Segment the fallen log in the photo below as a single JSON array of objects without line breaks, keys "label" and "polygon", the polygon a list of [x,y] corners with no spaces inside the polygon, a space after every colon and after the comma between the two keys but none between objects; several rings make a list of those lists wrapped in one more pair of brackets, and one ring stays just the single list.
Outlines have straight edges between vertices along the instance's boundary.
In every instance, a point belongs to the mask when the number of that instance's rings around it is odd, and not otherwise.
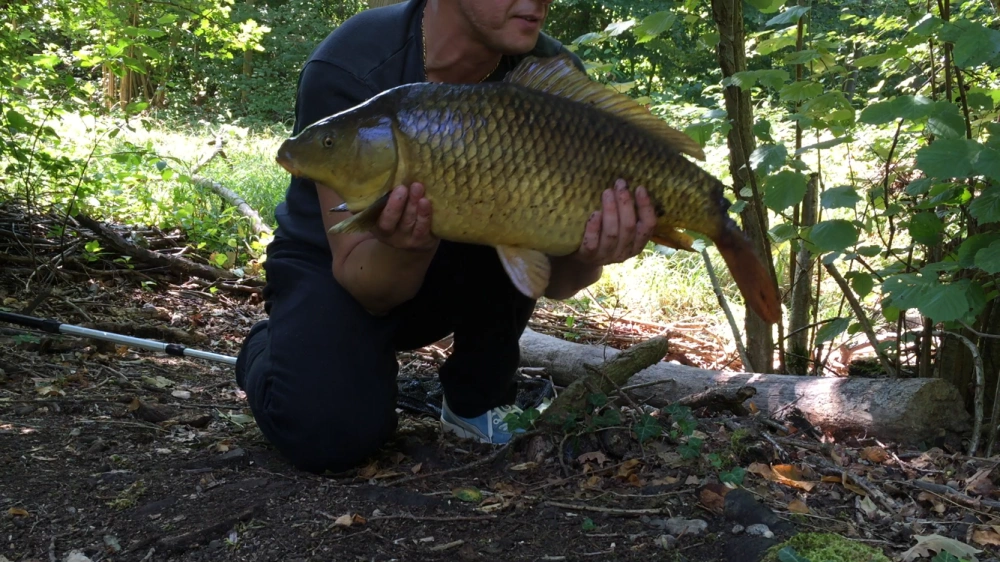
[{"label": "fallen log", "polygon": [[[635,374],[628,383],[636,388],[627,391],[636,402],[662,407],[713,388],[732,385],[754,387],[757,393],[749,399],[764,415],[777,417],[796,409],[814,425],[835,436],[862,435],[910,445],[920,445],[922,441],[943,437],[951,438],[967,436],[971,428],[971,419],[957,390],[945,380],[923,378],[895,379],[842,378],[723,372],[661,362]],[[566,386],[621,352],[613,348],[572,343],[527,329],[520,341],[522,366],[543,368],[557,385]]]},{"label": "fallen log", "polygon": [[228,188],[210,179],[197,176],[191,176],[191,182],[196,186],[207,189],[217,194],[250,221],[251,230],[258,235],[272,235],[273,231],[268,225],[264,223],[257,211],[250,206],[240,195]]},{"label": "fallen log", "polygon": [[128,241],[122,236],[109,227],[85,215],[80,214],[76,218],[81,224],[105,240],[115,251],[154,266],[164,267],[183,274],[196,276],[211,280],[224,279],[234,279],[235,275],[229,271],[211,266],[197,263],[183,257],[161,254],[141,247]]}]

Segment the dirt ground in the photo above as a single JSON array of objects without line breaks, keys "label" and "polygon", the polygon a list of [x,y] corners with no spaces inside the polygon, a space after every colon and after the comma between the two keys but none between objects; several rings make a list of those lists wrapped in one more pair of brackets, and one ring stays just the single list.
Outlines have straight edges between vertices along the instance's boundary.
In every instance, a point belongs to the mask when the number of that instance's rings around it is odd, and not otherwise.
[{"label": "dirt ground", "polygon": [[[760,559],[765,549],[800,531],[835,532],[896,556],[914,545],[914,537],[936,535],[982,548],[981,561],[995,553],[995,507],[979,501],[995,495],[992,472],[997,460],[964,458],[952,451],[899,451],[870,441],[824,443],[804,433],[792,437],[769,429],[765,420],[695,412],[696,428],[682,436],[671,416],[656,411],[663,435],[641,442],[627,423],[582,435],[528,438],[499,450],[442,435],[432,413],[419,413],[420,389],[433,389],[436,362],[447,349],[432,348],[401,356],[401,388],[413,398],[403,410],[399,435],[371,462],[347,473],[315,475],[291,468],[261,437],[228,365],[167,355],[0,324],[0,561],[334,560],[343,561],[436,560],[671,560],[751,562]],[[211,290],[189,279],[146,270],[141,276],[89,263],[89,271],[66,265],[60,273],[12,259],[0,260],[0,309],[115,329],[235,356],[244,333],[264,314],[257,295],[251,290]],[[968,484],[977,474],[980,487],[973,506],[906,486],[913,478]],[[720,475],[744,471],[740,485],[721,484]],[[8,244],[5,256],[24,255]],[[626,421],[630,405],[620,405]]]}]

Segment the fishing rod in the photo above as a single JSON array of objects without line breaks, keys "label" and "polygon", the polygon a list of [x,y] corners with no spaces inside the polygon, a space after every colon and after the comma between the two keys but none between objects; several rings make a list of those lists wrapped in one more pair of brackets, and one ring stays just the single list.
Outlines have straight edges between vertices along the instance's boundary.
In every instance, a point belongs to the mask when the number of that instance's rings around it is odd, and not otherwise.
[{"label": "fishing rod", "polygon": [[36,329],[49,333],[70,335],[108,341],[133,347],[162,352],[170,356],[183,357],[191,357],[235,365],[237,358],[229,356],[188,348],[179,344],[167,343],[129,336],[62,323],[54,319],[45,319],[0,311],[0,321]]}]

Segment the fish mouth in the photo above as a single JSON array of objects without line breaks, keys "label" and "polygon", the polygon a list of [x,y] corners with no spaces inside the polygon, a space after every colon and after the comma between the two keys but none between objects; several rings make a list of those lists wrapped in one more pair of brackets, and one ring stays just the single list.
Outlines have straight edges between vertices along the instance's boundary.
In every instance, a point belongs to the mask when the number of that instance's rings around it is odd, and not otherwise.
[{"label": "fish mouth", "polygon": [[302,172],[293,164],[294,160],[289,151],[283,148],[278,153],[276,157],[276,162],[280,165],[294,177],[300,177]]}]

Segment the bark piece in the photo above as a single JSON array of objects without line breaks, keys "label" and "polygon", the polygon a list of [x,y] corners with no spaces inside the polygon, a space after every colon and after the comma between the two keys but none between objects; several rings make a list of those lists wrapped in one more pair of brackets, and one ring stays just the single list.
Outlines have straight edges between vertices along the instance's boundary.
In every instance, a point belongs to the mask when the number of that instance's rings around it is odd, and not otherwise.
[{"label": "bark piece", "polygon": [[[634,384],[657,383],[627,391],[638,402],[661,408],[691,395],[723,385],[753,386],[757,391],[751,402],[766,416],[777,416],[793,407],[805,415],[810,423],[836,436],[861,434],[910,445],[917,445],[923,440],[966,435],[971,427],[970,417],[955,386],[941,379],[868,379],[723,372],[661,362],[636,374],[630,382]],[[576,344],[529,330],[521,338],[521,365],[529,367],[543,367],[556,384],[566,387],[588,371],[584,365],[597,366],[621,352],[612,348]]]},{"label": "bark piece", "polygon": [[667,339],[661,335],[636,344],[625,351],[611,356],[607,362],[597,365],[588,365],[583,368],[589,372],[570,383],[544,412],[539,421],[543,424],[560,426],[566,415],[584,409],[588,394],[597,393],[610,394],[627,381],[638,372],[662,360],[667,350]]}]

